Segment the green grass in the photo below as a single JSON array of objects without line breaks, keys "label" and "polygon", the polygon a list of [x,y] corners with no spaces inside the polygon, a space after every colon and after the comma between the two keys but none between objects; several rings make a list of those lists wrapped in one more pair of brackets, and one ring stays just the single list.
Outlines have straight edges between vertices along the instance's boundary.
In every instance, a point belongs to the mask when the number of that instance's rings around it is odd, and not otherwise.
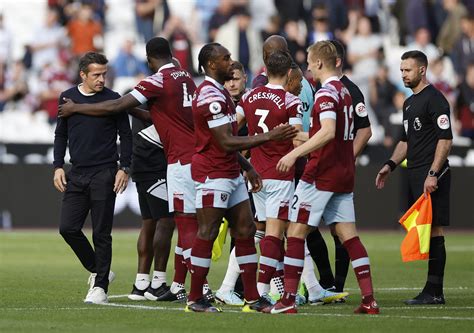
[{"label": "green grass", "polygon": [[[379,316],[356,316],[351,313],[360,300],[354,275],[350,270],[347,285],[351,295],[346,305],[306,306],[299,308],[299,315],[270,315],[241,313],[238,308],[224,307],[223,314],[205,314],[183,313],[182,306],[153,302],[133,302],[124,297],[111,299],[110,303],[116,306],[87,305],[82,302],[88,289],[87,283],[88,274],[56,231],[0,232],[0,332],[147,332],[218,331],[226,333],[231,331],[274,332],[324,331],[397,332],[472,332],[474,328],[474,250],[473,233],[451,233],[446,238],[448,258],[445,279],[446,306],[406,307],[401,301],[415,295],[423,284],[426,274],[427,262],[401,263],[398,247],[404,234],[395,232],[362,232],[361,237],[370,255],[376,296],[382,312]],[[117,278],[110,287],[109,295],[122,295],[130,292],[136,271],[136,254],[135,245],[138,231],[115,231],[112,269],[117,273]],[[227,262],[224,258],[212,264],[209,280],[212,288],[217,289],[224,275]],[[333,249],[331,242],[326,238],[332,257]],[[168,281],[172,279],[172,273],[168,273]],[[131,306],[141,306],[145,308],[135,308]]]}]

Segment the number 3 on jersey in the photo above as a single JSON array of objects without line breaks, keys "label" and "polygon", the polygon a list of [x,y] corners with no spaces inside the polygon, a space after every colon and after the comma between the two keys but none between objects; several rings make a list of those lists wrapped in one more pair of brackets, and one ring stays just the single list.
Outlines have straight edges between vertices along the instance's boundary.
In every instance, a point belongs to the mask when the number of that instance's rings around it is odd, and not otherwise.
[{"label": "number 3 on jersey", "polygon": [[183,107],[192,107],[192,95],[188,94],[187,86],[186,83],[184,83],[182,84],[183,90]]},{"label": "number 3 on jersey", "polygon": [[262,129],[263,133],[265,133],[269,131],[269,129],[267,125],[265,124],[265,120],[269,113],[269,110],[263,109],[256,109],[255,112],[256,115],[261,116],[257,125]]}]

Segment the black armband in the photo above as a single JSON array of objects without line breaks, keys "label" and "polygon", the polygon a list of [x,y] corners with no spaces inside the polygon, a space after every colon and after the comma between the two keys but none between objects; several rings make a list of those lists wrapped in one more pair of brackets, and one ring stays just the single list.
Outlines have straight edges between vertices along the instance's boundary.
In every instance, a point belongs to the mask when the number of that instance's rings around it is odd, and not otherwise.
[{"label": "black armband", "polygon": [[384,165],[388,165],[390,168],[392,173],[395,169],[396,169],[397,165],[393,160],[390,159],[388,160],[384,163]]}]

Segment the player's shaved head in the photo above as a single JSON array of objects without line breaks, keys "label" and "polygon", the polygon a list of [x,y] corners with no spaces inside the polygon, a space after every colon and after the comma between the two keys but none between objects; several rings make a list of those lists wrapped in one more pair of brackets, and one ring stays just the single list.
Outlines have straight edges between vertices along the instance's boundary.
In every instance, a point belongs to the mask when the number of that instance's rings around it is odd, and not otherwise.
[{"label": "player's shaved head", "polygon": [[268,37],[263,44],[263,58],[265,65],[269,55],[274,52],[277,51],[289,52],[288,46],[287,42],[285,38],[279,35],[273,35],[269,37]]},{"label": "player's shaved head", "polygon": [[171,49],[169,43],[165,38],[159,37],[154,37],[147,42],[146,47],[146,51],[147,57],[149,57],[157,59],[169,59],[173,56],[172,55]]}]

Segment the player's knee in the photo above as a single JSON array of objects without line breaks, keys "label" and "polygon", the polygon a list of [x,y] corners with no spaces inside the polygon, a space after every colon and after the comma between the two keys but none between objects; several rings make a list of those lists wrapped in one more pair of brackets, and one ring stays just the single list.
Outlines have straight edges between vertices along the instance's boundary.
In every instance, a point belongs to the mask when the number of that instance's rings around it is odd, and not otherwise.
[{"label": "player's knee", "polygon": [[74,228],[70,226],[67,226],[61,225],[59,229],[59,232],[61,236],[65,239],[76,236],[80,235],[80,233],[81,231]]},{"label": "player's knee", "polygon": [[207,240],[213,240],[217,238],[219,231],[220,223],[215,222],[213,223],[208,223],[199,225],[198,233],[197,236],[202,239]]},{"label": "player's knee", "polygon": [[254,223],[247,223],[245,224],[240,224],[236,226],[236,238],[250,238],[254,236],[256,231],[256,227]]},{"label": "player's knee", "polygon": [[156,232],[157,230],[159,237],[162,236],[166,238],[172,237],[173,232],[175,228],[175,225],[173,219],[163,218],[158,221]]}]

